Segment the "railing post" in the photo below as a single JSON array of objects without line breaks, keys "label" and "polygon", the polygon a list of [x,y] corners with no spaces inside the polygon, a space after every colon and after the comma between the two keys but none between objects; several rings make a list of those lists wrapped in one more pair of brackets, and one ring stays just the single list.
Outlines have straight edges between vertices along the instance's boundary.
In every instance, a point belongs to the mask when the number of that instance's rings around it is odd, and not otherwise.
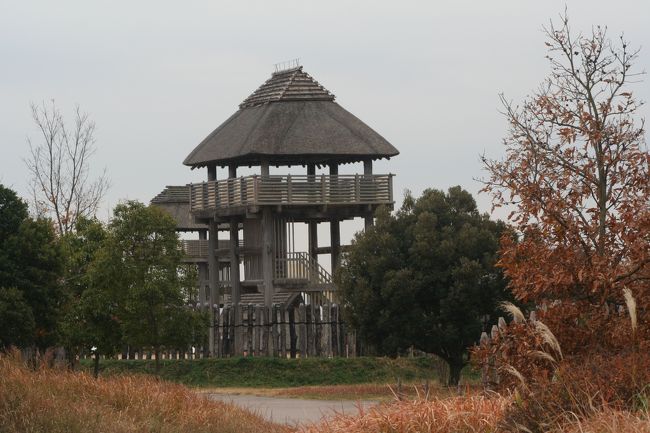
[{"label": "railing post", "polygon": [[258,199],[258,177],[257,175],[253,175],[253,204],[257,205]]},{"label": "railing post", "polygon": [[356,174],[355,177],[355,183],[354,181],[355,187],[355,200],[358,204],[361,201],[360,196],[360,179],[358,174]]},{"label": "railing post", "polygon": [[326,204],[327,203],[326,196],[326,186],[325,175],[321,175],[321,202],[322,204]]},{"label": "railing post", "polygon": [[287,177],[287,201],[290,205],[292,202],[292,179],[290,174],[288,174]]},{"label": "railing post", "polygon": [[393,176],[394,175],[390,174],[388,176],[389,202],[393,203]]}]

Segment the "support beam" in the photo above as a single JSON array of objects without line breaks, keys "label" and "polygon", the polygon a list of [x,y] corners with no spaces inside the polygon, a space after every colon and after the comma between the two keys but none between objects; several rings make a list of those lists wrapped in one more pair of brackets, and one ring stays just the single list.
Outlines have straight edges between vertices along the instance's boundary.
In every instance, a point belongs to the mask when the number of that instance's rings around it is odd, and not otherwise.
[{"label": "support beam", "polygon": [[364,167],[364,174],[367,175],[372,175],[373,171],[373,161],[371,160],[365,160],[363,161]]},{"label": "support beam", "polygon": [[239,253],[238,249],[239,243],[239,225],[237,220],[233,219],[230,223],[230,241],[229,245],[230,259],[231,291],[231,301],[233,305],[239,304],[241,296],[241,290],[239,258]]},{"label": "support beam", "polygon": [[331,265],[332,275],[335,271],[338,268],[340,259],[340,222],[337,220],[331,220],[330,223],[331,247]]},{"label": "support beam", "polygon": [[237,176],[237,166],[234,164],[230,164],[228,168],[229,168],[229,178],[236,178]]},{"label": "support beam", "polygon": [[318,235],[317,231],[318,223],[311,220],[308,224],[308,250],[309,254],[313,259],[317,259],[318,251]]},{"label": "support beam", "polygon": [[261,176],[269,176],[270,174],[269,166],[269,162],[267,161],[261,161],[261,166],[260,168]]},{"label": "support beam", "polygon": [[274,292],[273,283],[273,229],[273,216],[270,208],[267,207],[263,209],[262,230],[263,241],[262,252],[262,265],[264,292],[265,307],[269,307],[272,306]]},{"label": "support beam", "polygon": [[[372,175],[373,171],[373,161],[371,160],[364,160],[363,165],[364,163],[364,175]],[[364,216],[364,228],[367,229],[373,225],[374,223],[374,214],[372,213],[367,214],[369,215]]]},{"label": "support beam", "polygon": [[[331,251],[331,269],[333,274],[338,267],[340,258],[340,220],[331,220],[330,223]],[[338,175],[338,164],[333,163],[329,165],[329,171],[330,175]],[[333,178],[331,181],[331,188],[337,188],[337,183]]]},{"label": "support beam", "polygon": [[208,181],[212,181],[216,180],[217,176],[216,175],[217,170],[216,165],[208,165],[207,168],[207,173]]},{"label": "support beam", "polygon": [[241,289],[239,259],[238,244],[239,246],[239,225],[236,219],[230,220],[230,241],[229,245],[230,253],[231,298],[231,303],[233,308],[235,325],[234,344],[234,353],[240,356],[243,352],[243,335],[241,309],[240,305]]},{"label": "support beam", "polygon": [[209,289],[209,297],[208,301],[209,305],[209,321],[210,325],[209,332],[209,352],[210,356],[215,356],[215,349],[214,306],[219,309],[218,264],[216,253],[216,249],[218,244],[217,237],[218,236],[217,223],[212,219],[209,224],[208,253],[208,267]]},{"label": "support beam", "polygon": [[[311,258],[317,260],[318,236],[317,231],[318,223],[314,221],[310,221],[308,224],[308,251]],[[316,172],[316,168],[315,164],[307,164],[307,176],[315,176]],[[309,182],[314,182],[316,178],[309,178]]]},{"label": "support beam", "polygon": [[[209,287],[208,276],[208,264],[204,262],[197,264],[198,272],[198,300],[200,307],[201,311],[205,311],[208,298],[208,290],[205,288]],[[207,241],[207,230],[199,230],[199,241]]]}]

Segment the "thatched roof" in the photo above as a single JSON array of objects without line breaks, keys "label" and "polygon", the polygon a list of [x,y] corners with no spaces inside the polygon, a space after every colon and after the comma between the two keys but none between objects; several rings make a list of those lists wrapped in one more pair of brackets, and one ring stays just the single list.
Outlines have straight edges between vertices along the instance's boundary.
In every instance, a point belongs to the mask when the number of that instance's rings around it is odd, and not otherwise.
[{"label": "thatched roof", "polygon": [[208,226],[203,224],[198,224],[194,221],[194,217],[190,213],[190,187],[186,185],[181,186],[168,186],[151,200],[151,204],[161,208],[172,216],[176,220],[177,226],[177,230],[184,231],[207,230]]},{"label": "thatched roof", "polygon": [[261,160],[268,160],[270,164],[293,164],[298,165],[308,163],[325,164],[331,162],[343,163],[391,157],[400,153],[388,141],[356,117],[334,102],[335,97],[299,67],[289,70],[277,72],[240,105],[240,109],[201,142],[185,159],[184,164],[193,167],[201,167],[209,164],[226,165],[233,163],[239,165],[259,165]]}]

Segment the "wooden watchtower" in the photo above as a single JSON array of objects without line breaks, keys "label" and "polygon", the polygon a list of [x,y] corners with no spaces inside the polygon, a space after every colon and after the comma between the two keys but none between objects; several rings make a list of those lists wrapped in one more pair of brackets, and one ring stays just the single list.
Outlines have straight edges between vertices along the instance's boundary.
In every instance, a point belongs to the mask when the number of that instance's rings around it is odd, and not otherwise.
[{"label": "wooden watchtower", "polygon": [[[373,160],[395,156],[399,153],[387,140],[335,102],[335,96],[304,72],[301,66],[277,71],[239,106],[239,110],[208,135],[185,159],[184,164],[191,168],[207,168],[207,181],[185,187],[187,204],[200,238],[197,244],[185,246],[193,251],[207,250],[207,269],[199,268],[200,280],[207,274],[207,284],[201,283],[200,297],[212,308],[228,304],[235,306],[243,302],[262,303],[268,307],[276,302],[287,302],[300,296],[312,303],[327,303],[334,299],[336,290],[331,275],[318,261],[319,254],[331,254],[331,269],[336,270],[341,254],[340,221],[363,217],[366,226],[372,224],[375,210],[380,206],[393,207],[392,174],[373,174]],[[295,251],[292,225],[296,223],[306,223],[308,228],[308,251]],[[317,229],[318,223],[330,223],[330,247],[319,247]],[[270,167],[297,167],[305,168],[304,174],[270,174]],[[363,164],[359,174],[339,175],[339,165],[352,163]],[[217,178],[217,167],[228,168],[227,177]],[[255,174],[237,177],[242,166]],[[218,231],[228,231],[228,240],[219,241]]]}]

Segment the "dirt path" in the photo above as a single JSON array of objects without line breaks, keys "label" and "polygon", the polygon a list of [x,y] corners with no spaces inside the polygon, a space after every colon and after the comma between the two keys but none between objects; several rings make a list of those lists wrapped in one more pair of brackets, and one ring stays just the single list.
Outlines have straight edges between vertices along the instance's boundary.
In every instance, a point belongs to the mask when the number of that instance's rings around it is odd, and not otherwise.
[{"label": "dirt path", "polygon": [[264,397],[252,395],[244,395],[211,393],[206,395],[210,399],[233,403],[250,410],[274,422],[292,425],[319,421],[324,417],[330,416],[337,412],[339,413],[354,414],[358,412],[359,406],[366,408],[377,404],[377,402],[369,401],[344,401],[300,399],[290,398]]}]

